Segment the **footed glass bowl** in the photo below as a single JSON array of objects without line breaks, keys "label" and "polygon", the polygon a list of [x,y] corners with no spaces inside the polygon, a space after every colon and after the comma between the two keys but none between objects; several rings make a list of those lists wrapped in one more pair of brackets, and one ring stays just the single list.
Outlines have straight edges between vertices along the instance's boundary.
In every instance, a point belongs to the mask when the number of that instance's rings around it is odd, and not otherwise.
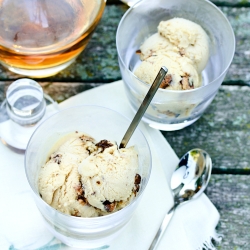
[{"label": "footed glass bowl", "polygon": [[47,160],[53,146],[57,142],[65,135],[76,131],[90,135],[98,141],[102,139],[114,140],[119,143],[122,139],[131,121],[115,111],[99,106],[91,106],[85,105],[83,106],[77,106],[63,110],[50,117],[37,128],[30,140],[26,151],[25,160],[25,168],[27,178],[33,192],[34,198],[37,206],[47,224],[48,229],[59,239],[64,243],[70,246],[85,249],[107,246],[122,230],[133,214],[141,198],[150,176],[151,170],[151,155],[148,143],[141,131],[137,127],[129,142],[128,147],[135,145],[138,152],[139,160],[139,173],[142,179],[139,192],[131,203],[124,208],[114,213],[100,217],[86,218],[76,217],[64,214],[56,210],[49,205],[40,197],[38,187],[38,177],[40,168]]},{"label": "footed glass bowl", "polygon": [[185,18],[198,24],[207,32],[210,40],[210,55],[209,60],[205,68],[202,72],[203,86],[195,89],[182,91],[159,89],[148,108],[143,118],[144,121],[154,128],[162,130],[176,130],[181,129],[191,124],[200,118],[215,96],[224,78],[233,58],[235,50],[235,39],[233,30],[229,22],[222,12],[212,2],[205,0],[193,0],[189,1],[185,0],[142,0],[133,5],[124,15],[119,24],[116,37],[116,41],[119,63],[123,81],[125,85],[126,93],[132,108],[136,112],[148,90],[151,86],[138,78],[133,73],[135,69],[141,62],[139,57],[136,52],[144,41],[151,35],[157,32],[157,27],[160,21],[171,19],[175,17]]}]

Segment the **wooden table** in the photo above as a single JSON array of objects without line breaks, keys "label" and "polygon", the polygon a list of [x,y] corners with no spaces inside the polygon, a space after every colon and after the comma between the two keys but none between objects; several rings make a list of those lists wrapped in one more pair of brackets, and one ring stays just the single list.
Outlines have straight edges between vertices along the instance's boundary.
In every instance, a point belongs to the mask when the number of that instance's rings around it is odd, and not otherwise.
[{"label": "wooden table", "polygon": [[[227,16],[234,30],[236,37],[236,53],[227,75],[215,99],[202,117],[196,123],[182,130],[173,132],[161,132],[180,158],[190,148],[199,147],[209,152],[213,160],[213,171],[210,183],[206,193],[222,215],[216,231],[224,235],[223,242],[216,248],[226,250],[241,250],[250,249],[250,130],[250,72],[249,68],[250,62],[250,0],[219,0],[214,2]],[[43,87],[45,92],[60,102],[76,94],[99,85],[109,83],[121,79],[118,63],[115,41],[116,30],[120,19],[128,8],[118,0],[108,1],[103,17],[86,49],[71,66],[55,76],[38,80]],[[9,84],[21,77],[8,71],[0,65],[0,103],[4,100],[6,90]],[[0,110],[0,120],[4,118],[3,110]]]}]

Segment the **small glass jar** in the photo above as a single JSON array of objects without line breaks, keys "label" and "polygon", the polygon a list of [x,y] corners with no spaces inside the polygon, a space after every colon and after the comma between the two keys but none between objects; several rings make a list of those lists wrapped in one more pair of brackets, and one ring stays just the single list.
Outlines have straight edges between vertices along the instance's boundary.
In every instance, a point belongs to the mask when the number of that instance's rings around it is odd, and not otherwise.
[{"label": "small glass jar", "polygon": [[[47,118],[52,114],[58,111],[58,107],[56,102],[49,96],[43,93],[42,87],[35,81],[27,78],[23,78],[15,81],[8,87],[6,94],[6,98],[1,107],[2,110],[6,110],[7,115],[10,119],[0,123],[0,136],[2,141],[13,148],[18,149],[25,150],[27,146],[29,140],[32,134],[40,123]],[[47,104],[53,104],[48,107],[47,108]]]},{"label": "small glass jar", "polygon": [[42,87],[35,81],[30,79],[19,79],[11,84],[7,90],[6,95],[6,109],[9,116],[11,120],[12,120],[20,125],[33,125],[39,121],[44,116],[46,109],[46,103],[45,101]]}]

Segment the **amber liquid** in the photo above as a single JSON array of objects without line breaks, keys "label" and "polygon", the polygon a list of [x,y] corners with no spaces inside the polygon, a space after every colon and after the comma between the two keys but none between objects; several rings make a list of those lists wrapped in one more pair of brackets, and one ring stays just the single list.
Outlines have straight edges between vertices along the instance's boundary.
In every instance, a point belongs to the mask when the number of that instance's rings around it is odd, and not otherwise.
[{"label": "amber liquid", "polygon": [[[56,0],[0,0],[0,15],[1,19],[0,32],[0,60],[4,65],[21,69],[32,70],[45,69],[64,64],[73,59],[86,47],[91,34],[96,26],[102,15],[105,5],[104,0],[78,0],[80,1]],[[70,5],[72,1],[74,5]]]}]

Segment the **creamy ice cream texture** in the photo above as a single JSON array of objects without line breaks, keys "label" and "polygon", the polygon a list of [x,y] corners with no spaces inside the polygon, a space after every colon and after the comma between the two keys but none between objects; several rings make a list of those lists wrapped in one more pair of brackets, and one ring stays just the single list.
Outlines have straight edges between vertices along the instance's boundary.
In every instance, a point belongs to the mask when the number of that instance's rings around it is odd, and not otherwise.
[{"label": "creamy ice cream texture", "polygon": [[200,87],[202,84],[201,72],[205,67],[209,58],[209,40],[208,36],[201,26],[189,20],[181,18],[174,18],[169,20],[160,22],[158,26],[158,32],[149,37],[142,45],[140,48],[140,58],[143,62],[135,69],[134,73],[137,77],[149,84],[151,84],[162,66],[166,66],[168,69],[168,73],[160,87],[164,89],[179,90],[186,90]]},{"label": "creamy ice cream texture", "polygon": [[167,75],[161,84],[160,87],[165,89],[178,90],[188,89],[200,87],[201,83],[201,76],[197,72],[190,59],[186,57],[183,57],[180,55],[171,51],[168,52],[164,51],[160,54],[155,56],[151,56],[144,60],[138,68],[135,73],[139,78],[143,80],[147,83],[153,83],[156,76],[162,66],[166,66],[168,69]]},{"label": "creamy ice cream texture", "polygon": [[126,201],[131,197],[131,193],[135,186],[135,177],[137,173],[137,169],[138,163],[137,154],[133,146],[126,149],[120,149],[118,150],[116,145],[112,144],[111,146],[106,149],[101,153],[95,153],[91,155],[81,162],[79,166],[79,171],[85,192],[85,196],[90,204],[95,207],[103,211],[107,211],[107,204],[104,203],[109,201]]},{"label": "creamy ice cream texture", "polygon": [[118,149],[116,143],[104,140],[98,143],[91,137],[83,134],[76,133],[60,145],[50,157],[48,161],[42,167],[39,175],[38,184],[40,194],[43,200],[54,208],[66,214],[81,217],[93,217],[105,215],[119,210],[130,203],[139,190],[139,185],[141,180],[138,171],[138,155],[136,149],[133,147],[122,149]]}]

